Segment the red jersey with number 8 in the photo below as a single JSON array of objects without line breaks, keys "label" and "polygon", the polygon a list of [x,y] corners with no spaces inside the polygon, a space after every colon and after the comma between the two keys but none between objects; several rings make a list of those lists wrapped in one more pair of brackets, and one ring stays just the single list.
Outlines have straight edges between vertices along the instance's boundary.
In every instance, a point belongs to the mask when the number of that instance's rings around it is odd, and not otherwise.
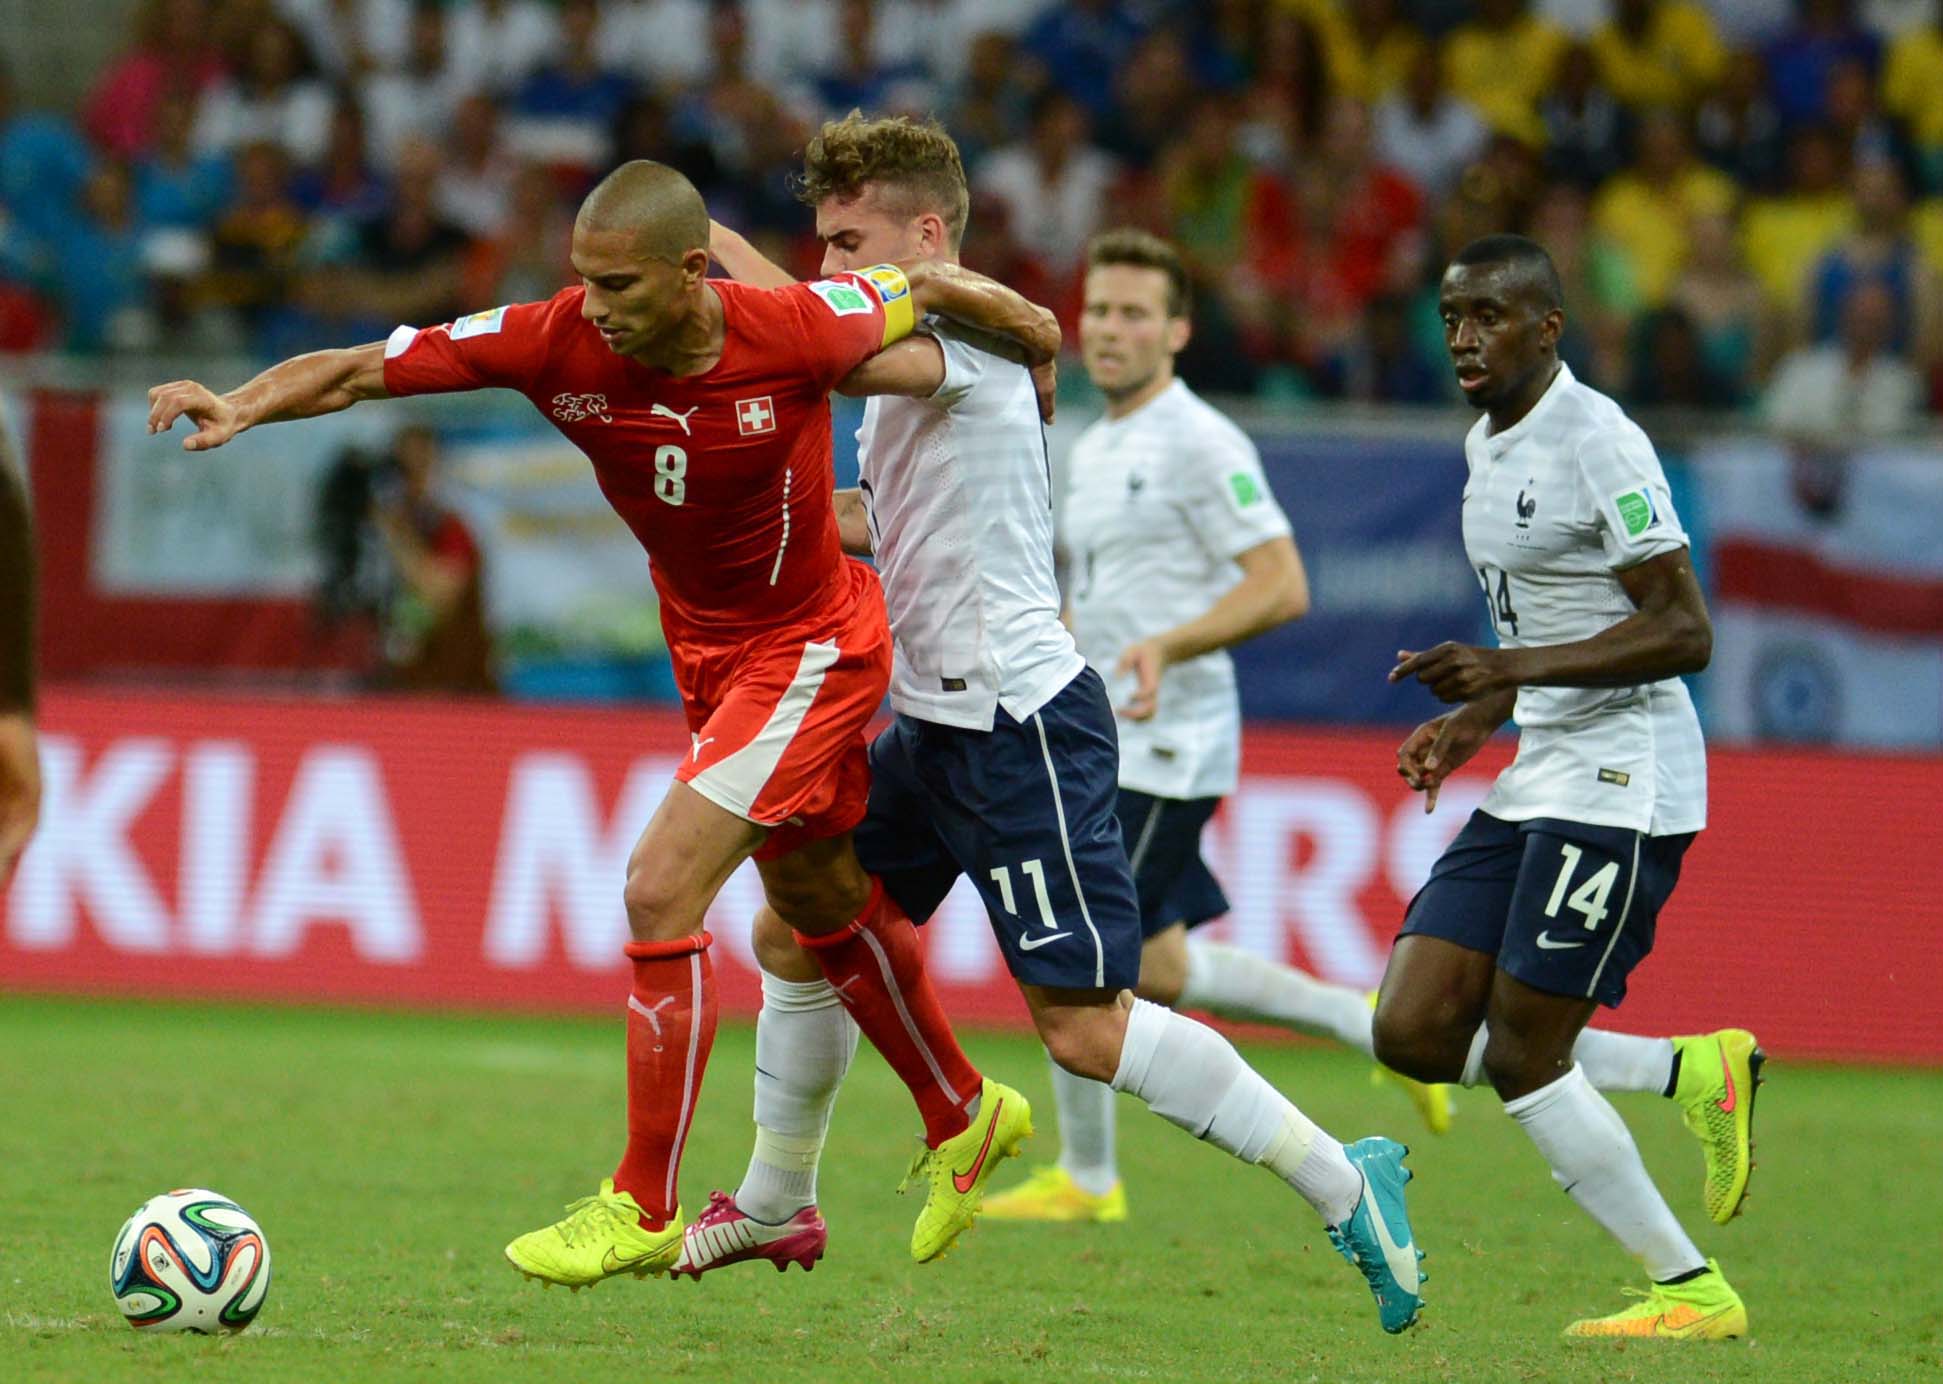
[{"label": "red jersey with number 8", "polygon": [[591,462],[604,495],[647,550],[669,644],[693,650],[737,646],[841,616],[857,599],[842,551],[833,510],[829,390],[857,365],[912,329],[909,286],[893,267],[882,267],[772,290],[710,279],[724,309],[725,335],[719,363],[703,374],[681,378],[613,352],[581,314],[584,290],[569,287],[545,302],[509,305],[422,330],[401,326],[387,343],[384,377],[388,392],[397,396],[501,386],[522,392]]}]

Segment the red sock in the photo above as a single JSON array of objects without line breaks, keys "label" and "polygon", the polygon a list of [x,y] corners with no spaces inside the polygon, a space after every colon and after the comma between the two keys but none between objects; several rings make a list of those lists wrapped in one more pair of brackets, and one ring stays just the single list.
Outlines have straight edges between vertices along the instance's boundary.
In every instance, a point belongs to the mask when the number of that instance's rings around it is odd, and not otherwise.
[{"label": "red sock", "polygon": [[675,1215],[679,1164],[717,1024],[718,1004],[707,948],[712,939],[707,933],[667,942],[630,942],[623,948],[633,963],[634,980],[627,1004],[628,1140],[613,1179],[617,1189],[630,1193],[642,1208],[642,1226],[653,1231],[663,1228]]},{"label": "red sock", "polygon": [[922,950],[913,925],[873,878],[871,895],[862,914],[839,932],[818,936],[794,934],[818,961],[851,1017],[909,1088],[925,1121],[927,1145],[934,1147],[969,1126],[965,1109],[980,1093],[983,1079],[960,1048],[924,968]]}]

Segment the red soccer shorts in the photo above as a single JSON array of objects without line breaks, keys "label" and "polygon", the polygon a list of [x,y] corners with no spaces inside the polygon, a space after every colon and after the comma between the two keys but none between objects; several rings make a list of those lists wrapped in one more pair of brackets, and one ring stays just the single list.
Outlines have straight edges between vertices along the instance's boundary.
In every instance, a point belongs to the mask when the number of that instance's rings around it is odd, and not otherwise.
[{"label": "red soccer shorts", "polygon": [[847,563],[852,587],[849,611],[816,627],[767,633],[752,643],[714,648],[671,648],[692,740],[691,751],[674,776],[717,805],[742,818],[774,829],[755,856],[766,860],[854,828],[866,813],[869,777],[865,730],[888,690],[893,646],[881,591],[874,573],[860,563]]}]

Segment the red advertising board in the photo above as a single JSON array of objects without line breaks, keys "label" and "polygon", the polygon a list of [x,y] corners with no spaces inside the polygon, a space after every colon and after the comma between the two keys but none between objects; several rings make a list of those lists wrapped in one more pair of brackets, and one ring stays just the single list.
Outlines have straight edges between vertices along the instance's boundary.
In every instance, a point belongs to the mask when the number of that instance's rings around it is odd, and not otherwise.
[{"label": "red advertising board", "polygon": [[[46,793],[43,827],[0,905],[0,989],[618,1012],[627,987],[621,888],[628,851],[687,743],[680,720],[663,712],[404,701],[319,702],[61,692],[46,697],[42,717]],[[1712,826],[1697,843],[1616,1026],[1645,1033],[1745,1024],[1782,1055],[1943,1062],[1943,759],[1726,751],[1712,756]],[[1218,927],[1234,941],[1357,986],[1375,983],[1406,900],[1506,755],[1504,745],[1450,784],[1434,816],[1393,775],[1393,736],[1254,729],[1247,735],[1244,784],[1210,828],[1206,847],[1236,906]],[[925,931],[931,968],[955,1017],[1013,1024],[1024,1018],[974,895],[962,887]],[[758,884],[745,867],[710,915],[726,1008],[750,1013],[759,995],[746,941]]]}]

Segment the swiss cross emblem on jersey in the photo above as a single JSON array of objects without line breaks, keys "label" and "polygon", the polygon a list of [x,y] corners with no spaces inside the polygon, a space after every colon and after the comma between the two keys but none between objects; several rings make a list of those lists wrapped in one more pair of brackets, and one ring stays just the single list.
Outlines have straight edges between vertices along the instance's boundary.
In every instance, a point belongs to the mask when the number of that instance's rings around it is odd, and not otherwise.
[{"label": "swiss cross emblem on jersey", "polygon": [[738,400],[734,407],[740,435],[747,436],[774,432],[776,428],[776,417],[771,396],[761,396],[753,398]]}]

